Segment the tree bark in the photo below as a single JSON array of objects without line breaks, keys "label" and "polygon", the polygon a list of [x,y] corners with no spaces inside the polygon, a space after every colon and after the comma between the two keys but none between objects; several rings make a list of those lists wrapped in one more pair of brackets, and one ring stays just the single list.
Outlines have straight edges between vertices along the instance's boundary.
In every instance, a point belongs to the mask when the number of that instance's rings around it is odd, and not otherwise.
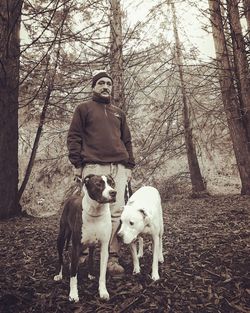
[{"label": "tree bark", "polygon": [[248,149],[250,153],[250,74],[248,61],[247,59],[246,48],[242,31],[240,20],[238,5],[238,0],[227,0],[227,5],[228,11],[229,21],[231,32],[234,60],[234,65],[237,82],[240,108],[240,112],[243,126],[245,130],[248,143]]},{"label": "tree bark", "polygon": [[243,0],[243,2],[244,14],[247,22],[248,28],[248,39],[250,35],[250,33],[249,35],[250,29],[250,0]]},{"label": "tree bark", "polygon": [[220,79],[220,83],[222,98],[226,114],[232,142],[242,184],[241,193],[250,195],[250,156],[248,148],[248,141],[245,128],[242,122],[241,110],[240,109],[237,94],[235,87],[231,68],[226,40],[223,26],[223,22],[221,14],[220,1],[208,0],[210,11],[213,35],[217,61]]},{"label": "tree bark", "polygon": [[111,4],[110,11],[110,59],[111,75],[113,79],[113,94],[112,96],[113,100],[113,104],[119,107],[125,111],[126,109],[125,103],[124,84],[124,80],[123,73],[124,75],[123,62],[123,51],[122,22],[121,20],[122,16],[120,0],[111,0],[110,3]]},{"label": "tree bark", "polygon": [[20,39],[19,35],[20,29],[21,12],[23,0],[10,0],[6,1],[0,1],[0,218],[7,218],[20,213],[21,209],[19,204],[17,195],[18,191],[18,106],[19,84],[19,70],[20,48]]},{"label": "tree bark", "polygon": [[176,16],[174,3],[171,3],[171,7],[173,15],[173,24],[174,32],[176,47],[176,61],[177,61],[180,80],[180,85],[182,97],[183,120],[185,143],[190,174],[191,181],[192,185],[192,190],[193,196],[199,196],[199,194],[206,193],[206,187],[203,180],[200,169],[196,151],[195,145],[193,141],[192,127],[191,127],[187,96],[186,91],[184,76],[183,69],[183,60],[180,41],[177,26]]}]

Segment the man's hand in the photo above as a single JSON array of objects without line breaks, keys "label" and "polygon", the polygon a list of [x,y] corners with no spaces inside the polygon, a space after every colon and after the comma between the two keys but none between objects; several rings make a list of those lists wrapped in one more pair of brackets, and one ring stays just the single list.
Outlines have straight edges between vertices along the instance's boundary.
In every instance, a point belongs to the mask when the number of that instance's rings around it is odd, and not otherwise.
[{"label": "man's hand", "polygon": [[129,181],[127,182],[131,181],[132,177],[132,170],[128,168],[126,168],[127,181]]}]

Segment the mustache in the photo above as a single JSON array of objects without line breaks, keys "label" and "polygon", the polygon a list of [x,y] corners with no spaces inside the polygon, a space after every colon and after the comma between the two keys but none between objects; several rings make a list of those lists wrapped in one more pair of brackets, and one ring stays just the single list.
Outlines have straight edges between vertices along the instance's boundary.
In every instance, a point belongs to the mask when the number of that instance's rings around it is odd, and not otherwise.
[{"label": "mustache", "polygon": [[106,92],[110,93],[110,91],[109,90],[105,88],[104,90],[103,88],[101,92]]}]

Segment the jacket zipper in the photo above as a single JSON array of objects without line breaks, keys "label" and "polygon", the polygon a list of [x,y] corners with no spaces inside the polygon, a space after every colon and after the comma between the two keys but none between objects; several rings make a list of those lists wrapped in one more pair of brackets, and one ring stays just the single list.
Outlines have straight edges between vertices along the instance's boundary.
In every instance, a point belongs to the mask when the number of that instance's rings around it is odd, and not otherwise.
[{"label": "jacket zipper", "polygon": [[104,110],[106,117],[108,117],[106,107],[106,105],[104,105]]}]

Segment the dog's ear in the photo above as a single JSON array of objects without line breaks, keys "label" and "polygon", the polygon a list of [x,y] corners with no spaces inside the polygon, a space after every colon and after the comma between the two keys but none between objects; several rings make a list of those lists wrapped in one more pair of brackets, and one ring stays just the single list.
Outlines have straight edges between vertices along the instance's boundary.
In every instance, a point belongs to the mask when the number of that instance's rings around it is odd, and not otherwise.
[{"label": "dog's ear", "polygon": [[150,223],[150,218],[146,212],[144,208],[140,208],[142,209],[139,209],[139,212],[143,215],[143,219],[144,219],[146,225]]},{"label": "dog's ear", "polygon": [[147,216],[147,214],[143,208],[142,208],[138,210],[140,211],[138,212],[142,213],[143,217],[146,218]]},{"label": "dog's ear", "polygon": [[94,176],[96,176],[94,174],[90,174],[88,175],[84,178],[83,183],[85,185],[87,185],[90,179]]}]

